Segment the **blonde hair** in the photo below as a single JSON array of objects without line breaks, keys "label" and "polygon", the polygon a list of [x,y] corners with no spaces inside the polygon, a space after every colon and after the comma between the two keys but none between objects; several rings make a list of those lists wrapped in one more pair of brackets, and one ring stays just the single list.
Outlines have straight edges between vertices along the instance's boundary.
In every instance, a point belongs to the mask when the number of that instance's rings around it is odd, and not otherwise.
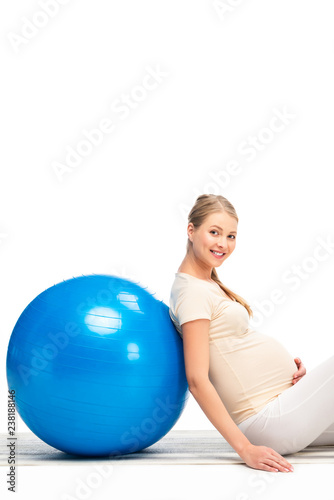
[{"label": "blonde hair", "polygon": [[[224,211],[234,218],[239,221],[237,214],[232,204],[224,197],[220,195],[208,194],[205,194],[198,196],[194,205],[188,215],[188,224],[192,223],[196,229],[203,224],[205,220],[210,214]],[[245,307],[250,317],[253,317],[253,311],[243,298],[232,291],[221,282],[218,276],[215,268],[212,268],[211,279],[216,282],[227,295],[231,299],[238,302]],[[187,246],[187,253],[189,253],[192,243],[188,237]]]}]

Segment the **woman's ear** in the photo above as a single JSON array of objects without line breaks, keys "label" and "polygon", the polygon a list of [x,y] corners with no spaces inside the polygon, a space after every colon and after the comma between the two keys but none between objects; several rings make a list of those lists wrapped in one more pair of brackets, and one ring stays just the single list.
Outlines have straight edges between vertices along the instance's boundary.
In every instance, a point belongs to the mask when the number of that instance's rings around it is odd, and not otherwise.
[{"label": "woman's ear", "polygon": [[194,231],[194,227],[193,223],[189,223],[187,227],[187,232],[189,240],[192,242],[192,236]]}]

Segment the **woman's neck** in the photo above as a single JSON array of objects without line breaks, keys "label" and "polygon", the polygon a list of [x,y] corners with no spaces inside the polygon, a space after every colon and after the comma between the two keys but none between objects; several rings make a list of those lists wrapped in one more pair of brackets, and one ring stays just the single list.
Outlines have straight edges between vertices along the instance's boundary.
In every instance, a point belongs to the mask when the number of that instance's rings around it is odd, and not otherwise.
[{"label": "woman's neck", "polygon": [[213,281],[211,277],[212,268],[211,270],[206,270],[202,269],[199,265],[189,259],[189,258],[185,257],[182,262],[178,269],[178,272],[183,272],[190,275],[197,277],[197,278],[209,281]]}]

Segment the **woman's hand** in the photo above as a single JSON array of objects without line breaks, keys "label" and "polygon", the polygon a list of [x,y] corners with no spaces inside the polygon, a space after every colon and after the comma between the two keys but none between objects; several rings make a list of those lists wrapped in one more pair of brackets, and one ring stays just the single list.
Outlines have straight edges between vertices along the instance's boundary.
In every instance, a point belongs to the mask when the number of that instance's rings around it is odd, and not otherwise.
[{"label": "woman's hand", "polygon": [[262,446],[256,446],[251,444],[240,454],[239,452],[240,457],[244,460],[247,465],[253,468],[273,472],[292,472],[293,468],[291,464],[283,457],[272,449],[268,447]]},{"label": "woman's hand", "polygon": [[293,378],[292,383],[295,384],[306,374],[306,369],[300,359],[301,358],[295,358],[294,360],[296,364],[298,369],[293,376]]}]

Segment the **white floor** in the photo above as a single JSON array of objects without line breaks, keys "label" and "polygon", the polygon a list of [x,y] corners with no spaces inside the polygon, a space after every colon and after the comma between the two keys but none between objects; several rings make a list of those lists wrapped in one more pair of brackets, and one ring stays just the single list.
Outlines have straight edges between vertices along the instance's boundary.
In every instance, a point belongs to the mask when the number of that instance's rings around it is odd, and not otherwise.
[{"label": "white floor", "polygon": [[[94,466],[29,466],[17,468],[16,499],[55,500],[115,499],[120,500],[134,499],[139,500],[191,500],[207,498],[211,500],[249,500],[258,499],[283,500],[304,500],[322,498],[329,500],[334,499],[334,464],[308,464],[306,465],[295,465],[294,473],[272,473],[258,471],[243,465],[203,466],[104,466],[100,469]],[[6,467],[1,467],[1,498],[6,486],[5,475],[9,472]],[[14,498],[11,493],[7,491],[7,498]]]}]

